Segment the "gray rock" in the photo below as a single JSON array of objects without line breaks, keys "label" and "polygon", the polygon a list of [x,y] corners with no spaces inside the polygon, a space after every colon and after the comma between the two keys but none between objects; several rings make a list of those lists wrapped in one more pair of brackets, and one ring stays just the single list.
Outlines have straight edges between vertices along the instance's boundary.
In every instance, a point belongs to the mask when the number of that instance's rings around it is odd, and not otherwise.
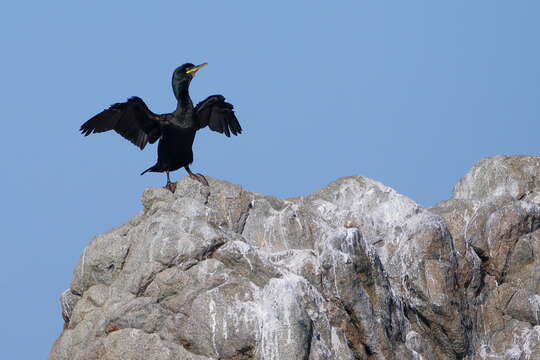
[{"label": "gray rock", "polygon": [[491,198],[505,196],[509,196],[516,200],[523,200],[539,202],[540,198],[540,157],[526,156],[497,156],[480,160],[467,175],[456,184],[453,191],[453,199],[480,200],[485,201]]},{"label": "gray rock", "polygon": [[540,184],[537,176],[540,172],[540,157],[494,157],[481,160],[454,188],[453,198],[429,210],[444,217],[459,249],[458,260],[460,290],[464,295],[464,315],[469,341],[467,359],[540,359],[538,316],[538,260],[537,244],[539,221]]},{"label": "gray rock", "polygon": [[283,200],[246,191],[239,186],[211,178],[209,188],[187,178],[179,180],[175,194],[161,188],[146,189],[142,197],[144,211],[124,225],[93,238],[83,252],[70,288],[60,296],[65,327],[53,346],[49,359],[308,359],[540,359],[540,241],[540,157],[498,157],[481,160],[455,187],[453,198],[428,210],[377,181],[362,177],[347,177],[336,181],[306,197]]}]

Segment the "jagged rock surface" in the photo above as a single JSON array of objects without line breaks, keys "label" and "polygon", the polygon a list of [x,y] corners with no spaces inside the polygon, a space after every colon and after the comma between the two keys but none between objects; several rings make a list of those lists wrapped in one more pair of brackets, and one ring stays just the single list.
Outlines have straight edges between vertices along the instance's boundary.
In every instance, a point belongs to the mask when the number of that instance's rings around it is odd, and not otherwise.
[{"label": "jagged rock surface", "polygon": [[307,197],[284,200],[245,191],[237,185],[211,179],[209,188],[187,178],[180,181],[175,195],[162,188],[147,189],[143,196],[143,211],[126,224],[94,238],[83,252],[71,287],[60,296],[65,327],[52,348],[49,359],[269,359],[540,359],[540,179],[540,157],[495,157],[480,161],[455,187],[452,199],[426,210],[413,201],[378,182],[364,177],[344,177]]}]

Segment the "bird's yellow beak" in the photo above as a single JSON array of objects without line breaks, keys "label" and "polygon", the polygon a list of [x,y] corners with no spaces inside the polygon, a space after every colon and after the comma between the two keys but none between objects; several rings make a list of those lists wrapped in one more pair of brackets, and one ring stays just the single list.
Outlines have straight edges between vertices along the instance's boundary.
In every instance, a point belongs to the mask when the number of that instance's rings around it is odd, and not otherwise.
[{"label": "bird's yellow beak", "polygon": [[203,63],[190,69],[185,72],[188,74],[195,75],[196,72],[205,66],[209,64],[207,63]]}]

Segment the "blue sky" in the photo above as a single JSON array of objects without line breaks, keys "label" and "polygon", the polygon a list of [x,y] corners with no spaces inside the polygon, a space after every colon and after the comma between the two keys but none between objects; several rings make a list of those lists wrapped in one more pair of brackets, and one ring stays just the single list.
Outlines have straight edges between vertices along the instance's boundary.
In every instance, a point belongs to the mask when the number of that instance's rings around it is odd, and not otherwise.
[{"label": "blue sky", "polygon": [[[22,359],[45,358],[62,327],[58,296],[70,283],[74,267],[90,238],[124,222],[141,210],[140,197],[145,187],[165,185],[165,174],[138,174],[156,161],[156,147],[150,146],[142,152],[114,133],[82,137],[77,130],[84,121],[111,104],[135,95],[141,96],[154,112],[171,112],[175,106],[170,81],[173,68],[185,62],[209,62],[192,83],[191,94],[196,103],[211,94],[222,93],[234,105],[245,134],[231,139],[204,129],[196,138],[194,171],[237,183],[249,190],[284,197],[306,195],[338,177],[361,174],[379,180],[427,207],[450,197],[453,184],[482,156],[522,154],[539,155],[540,52],[538,44],[540,3],[532,1],[371,1],[232,1],[184,1],[4,2],[0,6],[0,98],[4,139],[1,143],[3,168],[0,189],[3,206],[3,255],[0,269],[3,358]],[[178,170],[173,178],[186,175]]]}]

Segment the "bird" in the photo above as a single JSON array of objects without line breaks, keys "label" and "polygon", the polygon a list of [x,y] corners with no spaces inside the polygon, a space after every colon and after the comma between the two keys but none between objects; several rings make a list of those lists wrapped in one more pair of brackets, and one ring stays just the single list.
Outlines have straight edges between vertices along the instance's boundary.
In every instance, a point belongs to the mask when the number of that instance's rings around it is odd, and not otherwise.
[{"label": "bird", "polygon": [[225,97],[221,95],[211,95],[194,106],[189,93],[189,86],[196,73],[209,63],[203,63],[196,66],[191,63],[185,63],[174,70],[172,78],[172,86],[174,95],[177,101],[177,108],[173,113],[156,114],[151,111],[142,99],[136,96],[129,98],[126,102],[113,104],[107,109],[92,117],[80,127],[80,131],[84,136],[113,130],[142,150],[148,143],[152,144],[159,140],[157,152],[158,157],[156,164],[145,170],[141,174],[148,172],[165,172],[167,176],[167,183],[164,187],[174,193],[176,189],[176,183],[171,182],[170,173],[183,167],[190,177],[206,186],[210,186],[207,180],[201,173],[194,174],[189,166],[193,161],[193,152],[192,147],[197,131],[208,126],[212,130],[224,134],[229,138],[231,133],[236,136],[242,133],[242,128],[235,114],[233,105],[225,101]]}]

